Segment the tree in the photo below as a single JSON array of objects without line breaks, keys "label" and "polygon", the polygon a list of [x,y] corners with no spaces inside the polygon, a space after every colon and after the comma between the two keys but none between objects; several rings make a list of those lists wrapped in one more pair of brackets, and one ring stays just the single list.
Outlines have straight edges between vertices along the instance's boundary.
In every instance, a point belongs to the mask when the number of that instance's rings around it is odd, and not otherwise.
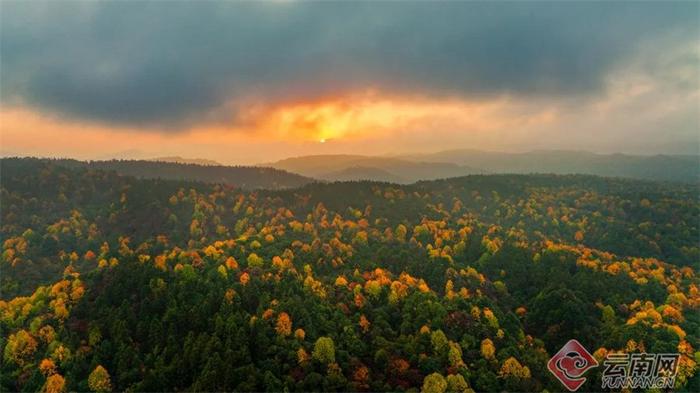
[{"label": "tree", "polygon": [[65,379],[59,374],[53,374],[48,377],[42,389],[43,392],[48,393],[61,393],[65,392]]},{"label": "tree", "polygon": [[110,376],[106,369],[99,364],[91,373],[88,378],[88,385],[92,391],[97,392],[108,392],[112,389],[111,385]]},{"label": "tree", "polygon": [[459,344],[454,342],[449,342],[449,346],[448,359],[452,367],[460,367],[464,365],[462,357],[462,352],[461,348]]},{"label": "tree", "polygon": [[225,279],[229,278],[228,277],[228,273],[226,268],[224,265],[220,265],[217,269],[217,271],[220,275],[222,277]]},{"label": "tree", "polygon": [[281,312],[278,317],[276,324],[276,330],[278,334],[285,337],[291,335],[292,323],[290,316],[285,312]]},{"label": "tree", "polygon": [[421,391],[423,393],[444,393],[447,389],[448,385],[446,380],[441,374],[437,373],[433,373],[425,377],[423,383]]},{"label": "tree", "polygon": [[485,359],[490,360],[494,359],[495,353],[495,347],[492,341],[488,338],[486,338],[481,342],[481,346],[480,350],[482,355]]},{"label": "tree", "polygon": [[431,342],[433,350],[436,354],[441,355],[447,353],[449,346],[449,342],[446,336],[443,331],[438,329],[438,330],[431,332]]},{"label": "tree", "polygon": [[51,356],[54,360],[56,360],[60,363],[68,361],[71,357],[71,353],[70,349],[61,344],[57,347],[54,350]]},{"label": "tree", "polygon": [[14,334],[10,335],[4,350],[4,360],[13,362],[20,366],[22,366],[27,363],[34,354],[37,348],[38,343],[30,333],[23,329]]},{"label": "tree", "polygon": [[314,343],[314,348],[312,353],[312,357],[318,361],[324,364],[329,364],[335,362],[335,347],[332,338],[328,337],[321,337]]},{"label": "tree", "polygon": [[366,389],[369,387],[368,383],[370,374],[369,370],[365,365],[361,365],[355,369],[352,379],[356,386],[361,389]]},{"label": "tree", "polygon": [[518,360],[513,357],[509,357],[503,364],[499,372],[499,376],[504,377],[514,377],[520,379],[529,379],[531,376],[531,372],[527,366],[522,366]]},{"label": "tree", "polygon": [[365,333],[368,331],[371,324],[364,314],[360,316],[359,325],[363,333]]},{"label": "tree", "polygon": [[238,264],[235,258],[231,256],[227,258],[225,262],[226,267],[230,270],[234,270],[238,269]]},{"label": "tree", "polygon": [[395,230],[395,235],[396,239],[402,242],[405,242],[406,235],[407,233],[407,228],[402,224],[398,224]]},{"label": "tree", "polygon": [[447,384],[447,392],[468,393],[473,393],[473,390],[469,388],[469,386],[467,382],[461,374],[452,374],[447,376],[446,380]]},{"label": "tree", "polygon": [[248,267],[262,267],[264,264],[264,260],[255,253],[252,253],[247,257]]},{"label": "tree", "polygon": [[55,364],[52,359],[47,358],[42,360],[39,366],[39,369],[43,375],[48,376],[52,375],[52,374],[56,373],[56,368]]},{"label": "tree", "polygon": [[499,327],[499,322],[498,320],[492,311],[488,308],[484,308],[483,310],[483,314],[484,316],[487,320],[490,326],[496,329],[500,328]]},{"label": "tree", "polygon": [[335,285],[340,287],[344,287],[347,286],[348,282],[346,278],[342,276],[338,276],[335,281]]},{"label": "tree", "polygon": [[227,289],[224,295],[224,297],[227,303],[230,304],[232,303],[234,298],[236,294],[236,292],[234,289],[230,288],[228,289]]},{"label": "tree", "polygon": [[370,296],[374,298],[378,298],[381,293],[382,289],[381,284],[376,280],[371,280],[366,282],[365,286],[365,290]]},{"label": "tree", "polygon": [[299,348],[297,351],[297,359],[299,364],[303,364],[309,361],[310,358],[308,354],[304,349],[305,348]]}]

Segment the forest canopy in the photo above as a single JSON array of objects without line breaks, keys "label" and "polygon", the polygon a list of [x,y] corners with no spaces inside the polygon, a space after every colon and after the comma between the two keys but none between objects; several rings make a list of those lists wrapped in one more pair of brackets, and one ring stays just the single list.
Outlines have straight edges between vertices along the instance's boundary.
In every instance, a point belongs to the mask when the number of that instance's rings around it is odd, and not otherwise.
[{"label": "forest canopy", "polygon": [[[700,295],[698,278],[700,205],[698,185],[615,179],[578,175],[476,175],[404,185],[374,182],[314,183],[282,190],[249,190],[224,182],[133,178],[103,168],[32,159],[1,159],[0,193],[2,250],[0,286],[1,390],[10,391],[283,391],[560,391],[562,387],[546,368],[547,361],[568,339],[577,338],[599,361],[610,352],[681,353],[676,391],[699,391]],[[598,390],[601,369],[593,369],[581,391]]]}]

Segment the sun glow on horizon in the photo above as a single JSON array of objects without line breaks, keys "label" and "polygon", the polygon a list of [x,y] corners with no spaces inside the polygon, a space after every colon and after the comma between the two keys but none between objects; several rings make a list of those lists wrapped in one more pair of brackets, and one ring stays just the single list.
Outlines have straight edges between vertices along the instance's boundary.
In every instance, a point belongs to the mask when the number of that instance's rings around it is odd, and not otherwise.
[{"label": "sun glow on horizon", "polygon": [[555,113],[540,108],[532,112],[526,110],[523,114],[517,104],[505,97],[482,101],[469,101],[461,99],[435,99],[422,97],[385,96],[375,93],[353,94],[316,101],[286,103],[268,106],[241,107],[238,112],[242,114],[242,123],[239,127],[246,132],[260,135],[266,138],[288,141],[325,143],[331,140],[357,140],[370,138],[380,135],[384,136],[416,130],[447,129],[475,132],[485,132],[534,123],[546,123],[553,120]]},{"label": "sun glow on horizon", "polygon": [[[42,155],[59,155],[91,159],[122,151],[159,149],[158,155],[191,155],[194,148],[203,157],[209,156],[210,152],[237,149],[236,158],[260,155],[256,149],[277,155],[289,154],[290,148],[306,153],[355,151],[359,148],[380,151],[393,150],[412,142],[414,146],[441,141],[447,147],[450,140],[464,139],[467,134],[471,144],[478,143],[486,145],[494,140],[501,140],[504,130],[525,132],[528,127],[552,122],[557,116],[556,112],[523,104],[505,97],[476,101],[363,93],[359,94],[344,94],[324,99],[295,102],[229,105],[228,110],[236,114],[234,124],[218,121],[204,120],[178,130],[162,126],[142,127],[87,121],[40,112],[28,107],[0,107],[0,123],[3,152]],[[256,147],[240,150],[241,146]]]}]

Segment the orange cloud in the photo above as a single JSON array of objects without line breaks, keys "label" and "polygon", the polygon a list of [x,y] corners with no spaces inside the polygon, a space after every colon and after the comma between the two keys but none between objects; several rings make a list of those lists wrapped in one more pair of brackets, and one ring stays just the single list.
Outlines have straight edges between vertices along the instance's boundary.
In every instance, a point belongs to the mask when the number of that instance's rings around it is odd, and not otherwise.
[{"label": "orange cloud", "polygon": [[512,100],[506,97],[482,101],[471,101],[383,95],[376,92],[363,92],[332,97],[322,100],[271,105],[262,104],[230,107],[238,116],[235,124],[223,124],[219,122],[201,123],[179,132],[161,129],[143,129],[90,122],[54,116],[21,107],[0,107],[0,141],[2,152],[46,156],[66,156],[85,159],[108,156],[120,151],[139,150],[146,156],[163,155],[183,155],[209,157],[216,154],[228,163],[230,159],[261,160],[244,157],[272,155],[283,157],[290,154],[290,146],[300,152],[329,151],[330,146],[320,151],[319,142],[333,141],[331,148],[350,153],[365,141],[374,140],[375,153],[423,143],[424,138],[434,136],[436,149],[440,141],[450,144],[449,139],[458,140],[469,134],[469,141],[487,146],[502,139],[503,132],[513,134],[536,126],[554,122],[557,116],[555,111]]},{"label": "orange cloud", "polygon": [[371,92],[363,94],[352,94],[320,101],[283,104],[273,107],[255,106],[239,109],[243,121],[238,127],[242,130],[263,135],[269,138],[297,141],[325,141],[333,139],[355,140],[379,134],[385,135],[400,131],[427,130],[438,128],[460,131],[486,131],[514,127],[528,126],[552,122],[555,117],[555,112],[551,110],[524,111],[507,98],[501,98],[485,101],[468,101],[453,99],[443,99],[439,100],[417,97],[384,96]]}]

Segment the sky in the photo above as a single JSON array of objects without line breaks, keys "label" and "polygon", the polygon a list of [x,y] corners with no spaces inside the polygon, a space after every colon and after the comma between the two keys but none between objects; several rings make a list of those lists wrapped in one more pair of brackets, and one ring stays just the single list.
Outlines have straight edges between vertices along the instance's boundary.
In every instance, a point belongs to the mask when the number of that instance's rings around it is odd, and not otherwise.
[{"label": "sky", "polygon": [[344,153],[388,155],[462,148],[503,151],[559,149],[638,154],[699,154],[700,142],[700,2],[441,2],[189,1],[107,1],[13,2],[0,2],[0,154],[54,156],[84,159],[147,158],[175,155],[211,159],[231,165],[268,162],[291,156]]}]

